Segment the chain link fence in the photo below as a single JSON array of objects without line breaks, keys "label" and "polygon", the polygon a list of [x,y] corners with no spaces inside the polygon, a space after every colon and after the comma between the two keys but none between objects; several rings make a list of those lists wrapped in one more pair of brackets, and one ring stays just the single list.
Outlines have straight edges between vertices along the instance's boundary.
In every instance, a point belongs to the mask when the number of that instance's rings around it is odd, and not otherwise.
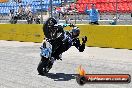
[{"label": "chain link fence", "polygon": [[0,2],[0,23],[13,23],[11,24],[19,23],[38,24],[42,23],[49,17],[54,17],[61,22],[68,23],[89,23],[90,21],[89,13],[88,15],[86,12],[86,10],[90,10],[91,8],[91,4],[94,4],[99,13],[99,24],[111,24],[114,20],[117,21],[117,24],[132,24],[132,0],[4,0]]}]

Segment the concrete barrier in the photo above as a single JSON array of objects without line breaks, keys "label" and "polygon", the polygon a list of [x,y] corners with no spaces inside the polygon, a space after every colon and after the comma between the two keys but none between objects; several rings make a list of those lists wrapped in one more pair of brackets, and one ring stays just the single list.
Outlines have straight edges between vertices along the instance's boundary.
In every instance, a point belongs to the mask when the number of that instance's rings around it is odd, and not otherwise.
[{"label": "concrete barrier", "polygon": [[99,25],[95,26],[91,25],[76,25],[79,26],[80,30],[81,30],[81,34],[80,37],[84,36],[85,34],[88,38],[88,42],[85,44],[88,46],[102,47],[117,48],[121,48],[132,49],[132,25],[117,25],[113,26],[109,25]]},{"label": "concrete barrier", "polygon": [[[88,42],[85,44],[88,46],[102,47],[119,48],[132,49],[132,40],[131,42],[132,36],[132,25],[113,25],[115,26],[107,25],[99,25],[95,26],[91,25],[83,25],[79,24],[81,25],[77,25],[80,29],[81,31],[80,38],[85,35],[88,37]],[[0,40],[10,40],[17,41],[34,42],[42,42],[43,38],[44,38],[42,29],[42,25],[36,24],[4,24],[0,24]],[[68,30],[72,28],[67,27],[64,29]]]},{"label": "concrete barrier", "polygon": [[41,42],[43,39],[44,38],[42,29],[42,25],[38,25],[36,24],[32,25],[28,24],[0,24],[0,39],[3,40],[11,40],[18,41],[33,42]]}]

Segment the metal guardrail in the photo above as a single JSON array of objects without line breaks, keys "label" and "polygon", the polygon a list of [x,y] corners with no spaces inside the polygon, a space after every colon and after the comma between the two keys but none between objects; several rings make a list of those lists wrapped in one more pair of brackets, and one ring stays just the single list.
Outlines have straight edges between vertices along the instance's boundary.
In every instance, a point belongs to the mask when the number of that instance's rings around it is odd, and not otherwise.
[{"label": "metal guardrail", "polygon": [[[100,24],[108,24],[108,22],[107,21],[111,21],[113,18],[115,16],[117,20],[117,23],[121,24],[125,23],[123,24],[130,24],[131,25],[132,24],[131,19],[132,21],[132,17],[130,16],[130,12],[129,14],[125,13],[126,14],[122,13],[116,13],[118,12],[111,14],[107,13],[101,14],[100,17],[100,22],[99,20]],[[69,17],[64,20],[70,20],[74,23],[89,23],[88,19],[89,21],[88,15],[84,14],[82,14],[71,12],[74,14],[69,15],[65,15]],[[0,23],[8,23],[9,18],[10,19],[8,15],[10,14],[6,14],[2,15],[0,13]],[[52,9],[49,10],[49,14],[51,14],[48,16],[54,16],[53,12],[52,14],[53,6],[53,3],[52,2],[53,0],[50,0],[51,4],[50,2],[49,7],[51,7]],[[41,9],[39,13],[41,16],[40,18],[42,19],[40,20],[42,24],[43,23],[43,19],[44,20],[42,16],[43,16],[43,12]],[[13,4],[14,2],[15,1],[11,0],[12,2],[13,7],[14,9],[17,5],[18,7],[17,3]],[[40,4],[42,9],[42,5],[43,3],[41,3],[46,1],[47,0],[39,0],[37,1],[41,2]],[[18,21],[18,23],[26,23],[26,21]],[[120,21],[118,23],[118,19],[117,19],[118,17]],[[119,5],[116,5],[116,10],[118,6]],[[108,20],[106,21],[105,21],[106,19]],[[63,1],[65,0],[60,0]],[[85,20],[87,21],[82,21]],[[34,0],[30,0],[32,1]],[[75,1],[73,0],[71,0],[73,1]],[[75,0],[76,1],[78,0]],[[123,20],[125,21],[122,21]]]},{"label": "metal guardrail", "polygon": [[[130,20],[118,20],[117,23],[117,25],[132,25],[132,21]],[[99,20],[99,24],[102,25],[110,25],[110,22],[112,22],[112,20]],[[89,20],[76,20],[76,24],[89,24]],[[27,24],[27,20],[19,20],[18,19],[17,24]],[[0,20],[0,24],[10,24],[9,20]],[[64,20],[59,20],[59,23],[66,23],[66,21]],[[72,20],[69,22],[75,24],[75,20]],[[34,21],[33,24],[36,24]],[[43,22],[44,22],[44,21],[43,20]]]}]

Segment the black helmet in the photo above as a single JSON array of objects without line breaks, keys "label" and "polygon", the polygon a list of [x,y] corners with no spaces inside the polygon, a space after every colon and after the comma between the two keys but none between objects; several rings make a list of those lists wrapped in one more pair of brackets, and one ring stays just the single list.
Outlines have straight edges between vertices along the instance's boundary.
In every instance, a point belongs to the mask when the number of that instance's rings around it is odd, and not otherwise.
[{"label": "black helmet", "polygon": [[55,18],[51,17],[52,18],[47,18],[49,19],[45,22],[50,26],[55,26],[53,25],[57,24],[57,20]]},{"label": "black helmet", "polygon": [[46,38],[50,38],[49,35],[50,37],[50,32],[52,28],[53,28],[56,23],[57,25],[57,20],[54,18],[51,17],[47,19],[47,20],[43,25],[43,31]]},{"label": "black helmet", "polygon": [[80,33],[80,31],[78,27],[74,27],[71,32],[72,33],[72,37],[78,37]]}]

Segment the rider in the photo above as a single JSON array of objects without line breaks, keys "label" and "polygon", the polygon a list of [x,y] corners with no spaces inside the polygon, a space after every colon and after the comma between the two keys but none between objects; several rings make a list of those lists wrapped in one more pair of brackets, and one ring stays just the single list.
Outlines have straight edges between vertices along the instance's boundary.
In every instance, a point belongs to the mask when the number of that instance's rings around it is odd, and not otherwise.
[{"label": "rider", "polygon": [[[52,41],[51,44],[53,47],[53,51],[55,48],[55,52],[52,52],[52,57],[54,57],[56,59],[61,59],[61,54],[66,51],[72,46],[74,46],[81,52],[83,52],[85,48],[85,43],[87,42],[87,38],[86,36],[82,38],[82,44],[80,44],[80,41],[78,37],[80,33],[80,31],[78,27],[74,27],[76,26],[70,24],[69,26],[74,28],[69,32],[70,31],[65,31],[63,30],[64,26],[68,26],[68,23],[67,25],[59,26],[61,25],[56,26],[57,24],[57,23],[56,19],[52,18],[49,18],[43,26],[43,32],[44,30],[51,31],[57,30],[58,32],[62,32],[62,36],[55,39],[57,41],[53,43]],[[44,31],[44,35],[46,36],[48,35],[50,39],[50,34],[47,33],[47,35]],[[54,42],[54,39],[53,40]]]}]

